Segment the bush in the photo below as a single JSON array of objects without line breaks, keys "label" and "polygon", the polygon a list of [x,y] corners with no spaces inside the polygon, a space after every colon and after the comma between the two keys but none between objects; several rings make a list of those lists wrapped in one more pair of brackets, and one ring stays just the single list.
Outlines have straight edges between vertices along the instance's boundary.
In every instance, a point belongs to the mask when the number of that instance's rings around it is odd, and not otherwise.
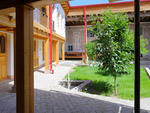
[{"label": "bush", "polygon": [[95,51],[97,51],[96,44],[95,42],[87,42],[86,47],[86,52],[89,58],[89,59],[93,60],[97,60],[96,59],[97,52]]}]

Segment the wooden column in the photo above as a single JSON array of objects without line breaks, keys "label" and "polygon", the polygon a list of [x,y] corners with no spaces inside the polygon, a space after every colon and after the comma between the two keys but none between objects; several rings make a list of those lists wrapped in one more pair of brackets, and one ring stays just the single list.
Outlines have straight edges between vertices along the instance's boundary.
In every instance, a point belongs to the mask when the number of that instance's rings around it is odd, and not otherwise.
[{"label": "wooden column", "polygon": [[86,65],[87,61],[86,49],[85,45],[86,47],[87,39],[87,27],[86,14],[86,7],[84,7],[84,52],[85,50],[84,57],[84,62]]},{"label": "wooden column", "polygon": [[140,113],[140,0],[134,0],[134,22],[135,26],[134,29],[135,27],[134,38],[134,56],[135,56],[134,61],[135,65],[134,63],[135,66],[134,71],[134,78],[135,76],[134,81],[134,113]]},{"label": "wooden column", "polygon": [[17,109],[16,108],[17,113],[34,113],[34,89],[33,64],[33,8],[23,5],[18,5],[16,8],[16,87],[17,85],[16,89]]},{"label": "wooden column", "polygon": [[12,86],[12,92],[16,92],[16,29],[14,27],[14,86]]},{"label": "wooden column", "polygon": [[49,39],[47,39],[45,43],[45,73],[48,74],[49,72]]},{"label": "wooden column", "polygon": [[49,9],[50,16],[49,14],[50,20],[49,18],[50,25],[49,23],[50,27],[50,70],[53,75],[54,71],[52,68],[52,58],[53,54],[51,53],[53,53],[52,48],[53,50],[53,46],[52,41],[53,43],[52,38],[52,28],[53,30],[52,26],[53,28],[52,23],[52,5],[49,6],[50,8],[49,7],[50,11]]},{"label": "wooden column", "polygon": [[56,41],[56,65],[60,64],[59,63],[59,41]]},{"label": "wooden column", "polygon": [[66,60],[65,59],[65,45],[63,41],[62,43],[62,61]]}]

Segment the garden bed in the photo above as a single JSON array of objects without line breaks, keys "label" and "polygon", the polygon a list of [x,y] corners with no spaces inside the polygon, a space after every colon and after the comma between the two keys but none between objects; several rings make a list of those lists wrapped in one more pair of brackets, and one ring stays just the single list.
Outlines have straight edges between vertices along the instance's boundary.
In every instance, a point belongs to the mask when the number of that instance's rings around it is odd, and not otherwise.
[{"label": "garden bed", "polygon": [[[89,93],[101,95],[110,96],[115,96],[113,95],[114,85],[114,80],[113,76],[109,74],[104,71],[102,71],[98,70],[98,67],[75,67],[73,72],[71,73],[70,78],[72,80],[92,80],[92,84],[89,86],[87,91],[85,92]],[[128,69],[129,74],[117,75],[117,83],[118,97],[123,99],[127,99],[131,100],[134,99],[134,67],[133,65]],[[150,80],[147,75],[147,74],[143,68],[141,68],[141,98],[144,97],[142,98],[150,97]]]},{"label": "garden bed", "polygon": [[69,84],[67,80],[62,80],[64,81],[60,81],[59,84],[66,88],[70,89],[71,90],[80,91],[84,90],[84,88],[88,86],[88,85],[92,83],[92,81],[90,80],[73,80],[69,81]]}]

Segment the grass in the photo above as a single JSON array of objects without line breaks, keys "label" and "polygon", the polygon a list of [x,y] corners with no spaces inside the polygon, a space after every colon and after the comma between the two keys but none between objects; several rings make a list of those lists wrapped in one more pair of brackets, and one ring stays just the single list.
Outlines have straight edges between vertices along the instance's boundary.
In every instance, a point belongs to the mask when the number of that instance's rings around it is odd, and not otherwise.
[{"label": "grass", "polygon": [[[73,80],[92,80],[92,84],[89,86],[87,91],[85,92],[91,93],[108,96],[113,96],[114,84],[114,79],[112,75],[110,75],[103,71],[99,71],[98,68],[99,67],[75,67],[73,72],[72,72],[70,77],[72,81]],[[129,69],[130,74],[118,75],[117,78],[117,83],[118,97],[124,99],[132,100],[134,97],[134,66],[132,65]],[[144,69],[142,67],[141,70],[141,98],[148,97],[150,97],[150,79],[148,78],[146,73]]]}]

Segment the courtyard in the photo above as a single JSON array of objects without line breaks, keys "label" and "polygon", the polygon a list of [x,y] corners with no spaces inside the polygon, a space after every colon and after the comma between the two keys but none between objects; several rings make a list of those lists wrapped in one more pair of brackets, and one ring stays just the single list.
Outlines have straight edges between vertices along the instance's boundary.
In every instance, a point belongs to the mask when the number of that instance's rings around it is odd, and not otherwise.
[{"label": "courtyard", "polygon": [[[85,93],[81,92],[75,92],[64,88],[58,84],[59,81],[63,79],[65,75],[71,72],[73,67],[81,61],[66,61],[64,62],[60,62],[60,65],[58,66],[53,65],[55,72],[54,74],[44,74],[44,67],[34,71],[34,107],[35,105],[34,112],[37,113],[132,113],[133,111],[133,104],[134,102],[130,100],[126,100],[115,98],[109,97],[90,94]],[[12,93],[11,90],[13,84],[13,80],[6,80],[0,83],[0,102],[1,104],[0,109],[1,113],[15,113],[16,111],[16,93]],[[150,113],[150,106],[149,108],[150,102],[150,98],[144,98],[146,99],[141,99],[141,113]]]}]

